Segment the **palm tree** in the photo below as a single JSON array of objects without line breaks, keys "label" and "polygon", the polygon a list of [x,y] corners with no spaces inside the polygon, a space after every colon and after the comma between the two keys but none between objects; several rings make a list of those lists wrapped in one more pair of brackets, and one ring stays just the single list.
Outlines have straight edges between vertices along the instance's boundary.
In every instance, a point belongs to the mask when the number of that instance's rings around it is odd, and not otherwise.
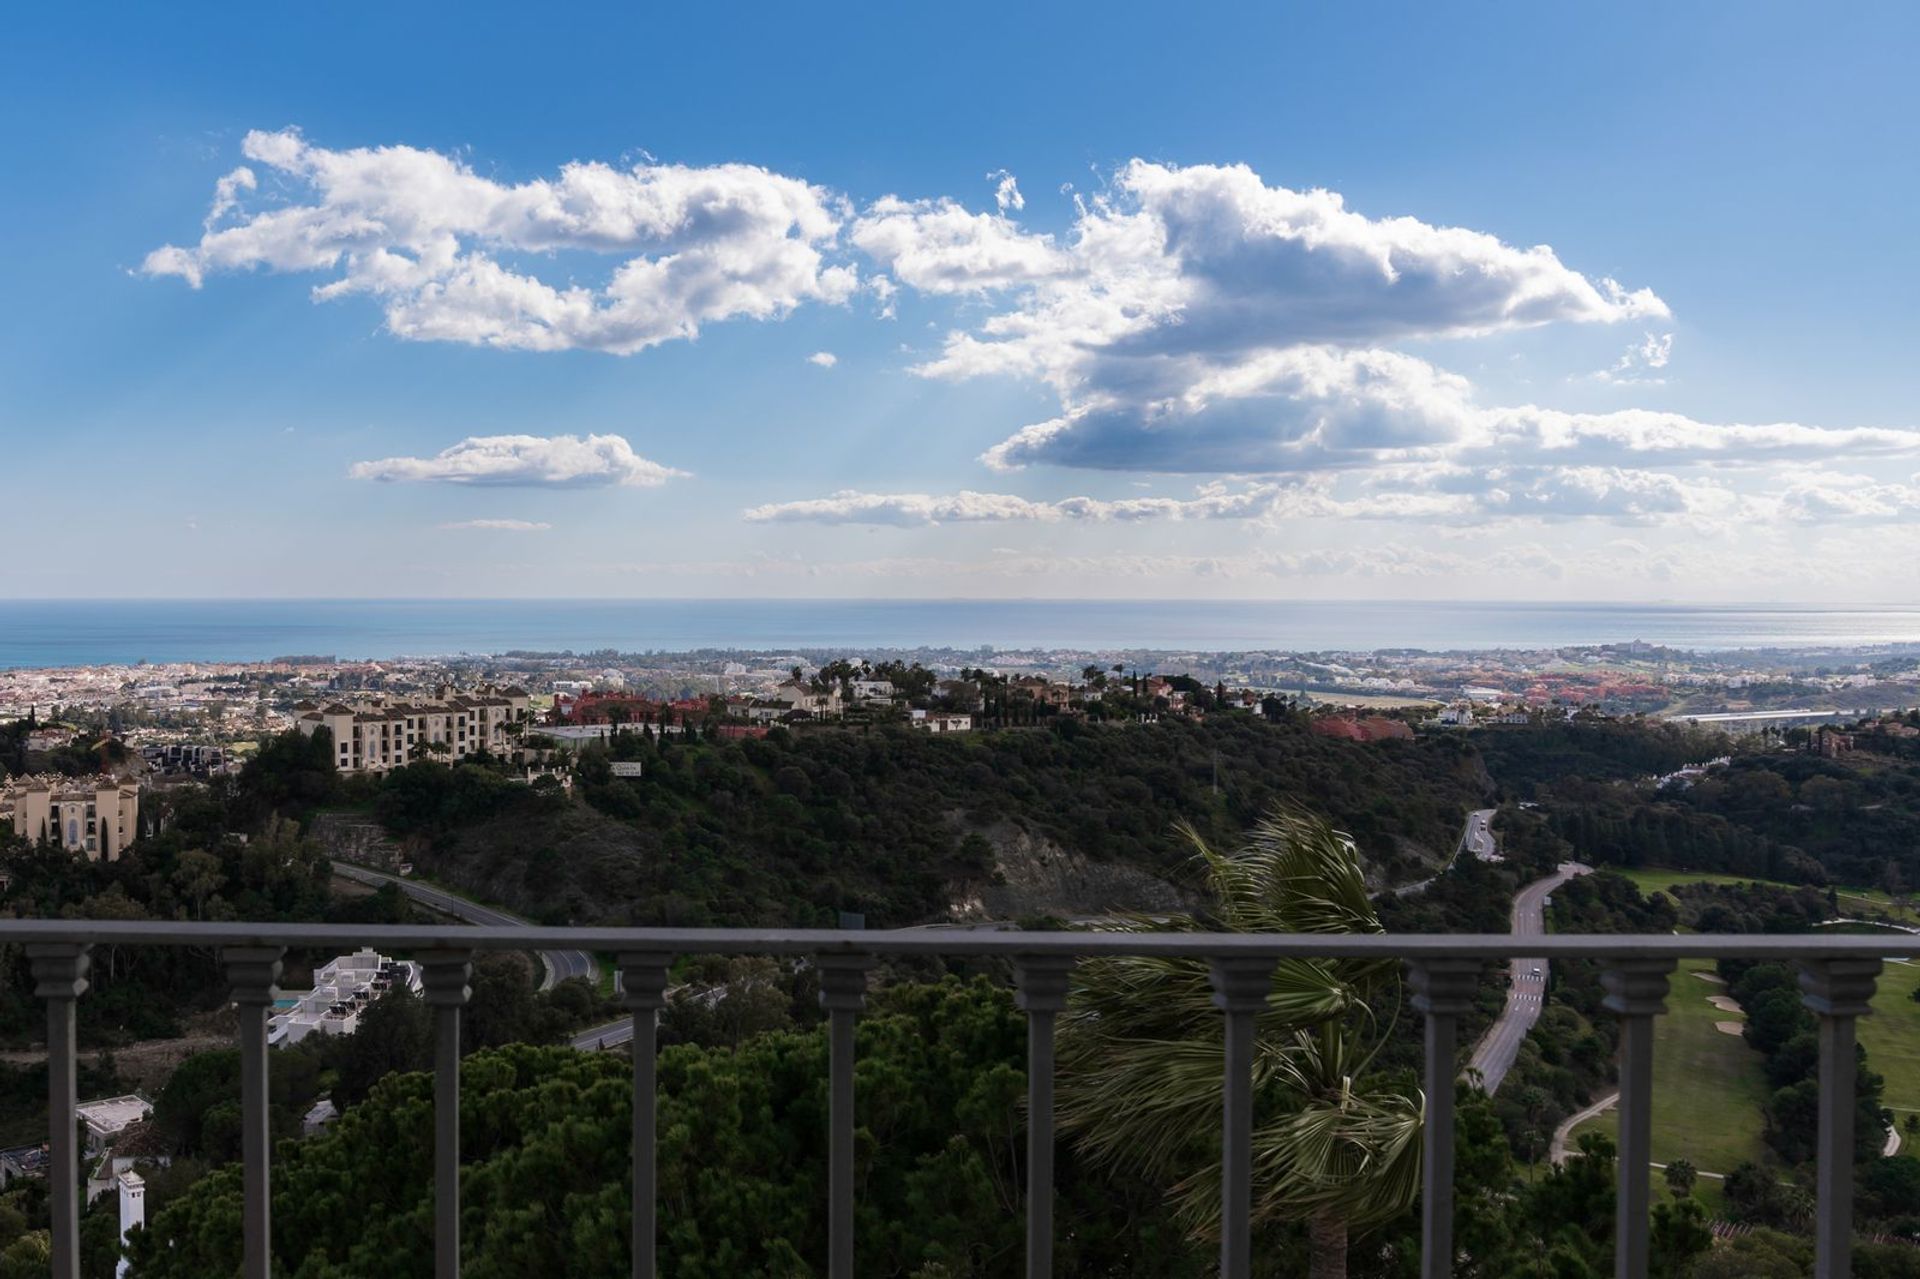
[{"label": "palm tree", "polygon": [[1671,1194],[1676,1200],[1685,1199],[1690,1196],[1697,1177],[1697,1172],[1692,1162],[1684,1158],[1678,1158],[1669,1163],[1664,1171],[1664,1178]]},{"label": "palm tree", "polygon": [[[1344,1279],[1349,1233],[1382,1223],[1406,1210],[1418,1193],[1423,1099],[1419,1092],[1374,1087],[1365,1074],[1393,1019],[1376,1017],[1374,1001],[1398,991],[1397,962],[1289,959],[1276,965],[1266,1012],[1256,1019],[1253,1222],[1303,1221],[1308,1224],[1312,1279]],[[1182,1220],[1198,1234],[1218,1233],[1220,1181],[1218,1137],[1223,1098],[1224,1034],[1205,961],[1141,957],[1089,960],[1078,969],[1073,999],[1060,1027],[1059,1123],[1091,1160],[1126,1168],[1168,1187]],[[1259,822],[1242,849],[1222,855],[1187,827],[1211,902],[1206,915],[1123,919],[1115,931],[1381,933],[1351,840],[1304,811],[1279,810]]]}]

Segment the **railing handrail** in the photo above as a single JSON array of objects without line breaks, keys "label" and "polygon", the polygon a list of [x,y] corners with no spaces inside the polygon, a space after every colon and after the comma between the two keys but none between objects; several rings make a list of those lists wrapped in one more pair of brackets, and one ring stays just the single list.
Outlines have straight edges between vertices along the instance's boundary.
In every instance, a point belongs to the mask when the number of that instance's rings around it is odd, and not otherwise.
[{"label": "railing handrail", "polygon": [[460,1117],[461,1028],[476,950],[580,949],[615,953],[633,1023],[632,1276],[657,1279],[656,1026],[675,956],[698,954],[809,955],[819,972],[828,1041],[828,1279],[853,1279],[856,1169],[854,1064],[869,969],[888,956],[1002,957],[1011,961],[1017,1000],[1029,1019],[1027,1279],[1052,1279],[1053,1033],[1076,959],[1145,955],[1205,961],[1223,1032],[1221,1263],[1222,1279],[1250,1279],[1255,1029],[1278,961],[1297,958],[1404,961],[1424,1036],[1425,1143],[1422,1153],[1422,1279],[1451,1279],[1456,1258],[1453,1231],[1453,1100],[1459,1019],[1473,1010],[1487,961],[1536,958],[1602,960],[1603,1007],[1620,1023],[1620,1120],[1615,1253],[1615,1279],[1647,1279],[1654,1022],[1665,1008],[1670,976],[1680,959],[1782,959],[1797,962],[1802,1004],[1817,1017],[1820,1061],[1815,1268],[1816,1279],[1844,1279],[1850,1273],[1856,1018],[1867,1013],[1883,959],[1920,958],[1920,935],[1287,934],[978,930],[926,927],[892,931],[435,925],[0,919],[0,942],[24,945],[47,1017],[52,1279],[79,1279],[79,1153],[76,1136],[76,1002],[87,991],[91,952],[101,946],[199,946],[217,950],[236,1007],[241,1064],[244,1279],[271,1279],[268,1018],[287,949],[368,946],[415,953],[434,1026],[434,1274],[439,1279],[460,1275]]},{"label": "railing handrail", "polygon": [[343,944],[405,950],[453,947],[489,950],[583,949],[611,953],[782,955],[838,954],[977,957],[1055,954],[1085,957],[1136,955],[1174,958],[1475,959],[1615,959],[1627,956],[1668,959],[1920,959],[1920,936],[1777,934],[1363,934],[972,930],[932,927],[880,930],[341,924],[27,919],[0,921],[0,943],[75,943],[101,945],[323,948]]}]

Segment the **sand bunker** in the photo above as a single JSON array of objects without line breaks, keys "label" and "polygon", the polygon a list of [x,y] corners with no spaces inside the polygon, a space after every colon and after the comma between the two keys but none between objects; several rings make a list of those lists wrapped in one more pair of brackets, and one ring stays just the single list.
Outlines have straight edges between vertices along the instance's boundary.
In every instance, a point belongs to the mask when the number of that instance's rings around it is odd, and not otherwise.
[{"label": "sand bunker", "polygon": [[1737,1001],[1728,996],[1720,995],[1715,995],[1707,997],[1709,1003],[1719,1011],[1736,1013],[1743,1012]]},{"label": "sand bunker", "polygon": [[1690,970],[1693,976],[1714,985],[1726,985],[1725,981],[1716,974],[1697,970]]},{"label": "sand bunker", "polygon": [[1743,1034],[1743,1023],[1736,1021],[1715,1021],[1715,1028],[1723,1033],[1738,1036]]}]

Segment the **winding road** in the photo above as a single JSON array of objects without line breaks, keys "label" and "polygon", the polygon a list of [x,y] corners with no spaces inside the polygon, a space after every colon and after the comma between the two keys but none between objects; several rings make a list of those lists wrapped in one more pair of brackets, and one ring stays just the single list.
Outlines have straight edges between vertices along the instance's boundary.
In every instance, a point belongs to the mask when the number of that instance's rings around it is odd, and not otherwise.
[{"label": "winding road", "polygon": [[[1505,1009],[1476,1045],[1469,1064],[1480,1072],[1486,1093],[1494,1093],[1513,1066],[1523,1041],[1540,1016],[1547,987],[1548,965],[1544,958],[1514,958],[1510,965],[1510,981]],[[1511,932],[1516,936],[1536,936],[1544,933],[1544,903],[1554,890],[1575,876],[1591,873],[1591,868],[1575,862],[1563,863],[1554,874],[1528,884],[1515,895],[1511,917]]]},{"label": "winding road", "polygon": [[1405,897],[1423,891],[1454,865],[1462,851],[1469,851],[1481,861],[1500,861],[1490,823],[1497,809],[1488,808],[1470,812],[1460,840],[1447,862],[1433,876],[1372,894],[1377,899],[1390,890],[1395,896]]},{"label": "winding road", "polygon": [[[486,906],[416,881],[334,860],[332,864],[334,875],[377,888],[386,884],[394,884],[409,898],[435,911],[473,924],[507,926],[524,926],[532,922],[513,914]],[[592,956],[580,950],[547,950],[538,952],[545,972],[539,989],[547,991],[560,981],[577,978],[598,982],[598,967]]]}]

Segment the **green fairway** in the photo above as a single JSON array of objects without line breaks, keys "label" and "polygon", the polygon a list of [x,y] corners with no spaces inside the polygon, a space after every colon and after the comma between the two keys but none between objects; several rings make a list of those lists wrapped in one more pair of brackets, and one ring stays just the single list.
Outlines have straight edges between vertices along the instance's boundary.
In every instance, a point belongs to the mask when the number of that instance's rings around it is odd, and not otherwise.
[{"label": "green fairway", "polygon": [[[1913,1003],[1912,994],[1920,985],[1920,963],[1887,963],[1873,1005],[1873,1014],[1858,1021],[1858,1037],[1866,1049],[1869,1068],[1885,1077],[1884,1104],[1895,1111],[1896,1123],[1903,1122],[1907,1114],[1920,1110],[1920,1004]],[[1920,1153],[1920,1144],[1916,1144],[1914,1153]]]},{"label": "green fairway", "polygon": [[1599,869],[1609,870],[1633,881],[1644,894],[1659,891],[1667,891],[1677,885],[1705,882],[1712,884],[1763,884],[1781,886],[1778,882],[1750,877],[1711,872],[1676,871],[1663,868],[1630,868],[1606,866]]},{"label": "green fairway", "polygon": [[[1676,886],[1701,882],[1726,885],[1753,884],[1791,888],[1804,886],[1753,877],[1714,872],[1681,871],[1662,868],[1628,868],[1607,866],[1602,868],[1632,880],[1643,893],[1665,892]],[[1849,914],[1870,910],[1897,921],[1920,925],[1920,912],[1911,907],[1896,908],[1883,890],[1855,887],[1838,887],[1834,889],[1842,912]]]},{"label": "green fairway", "polygon": [[[1715,1022],[1742,1020],[1742,1014],[1717,1010],[1707,999],[1725,989],[1691,974],[1714,972],[1710,961],[1688,961],[1674,974],[1668,1012],[1656,1021],[1652,1139],[1654,1161],[1665,1163],[1684,1156],[1702,1171],[1726,1174],[1742,1162],[1766,1158],[1760,1110],[1768,1095],[1762,1059],[1740,1036],[1716,1029]],[[1617,1141],[1617,1113],[1610,1111],[1575,1131],[1601,1131]]]}]

